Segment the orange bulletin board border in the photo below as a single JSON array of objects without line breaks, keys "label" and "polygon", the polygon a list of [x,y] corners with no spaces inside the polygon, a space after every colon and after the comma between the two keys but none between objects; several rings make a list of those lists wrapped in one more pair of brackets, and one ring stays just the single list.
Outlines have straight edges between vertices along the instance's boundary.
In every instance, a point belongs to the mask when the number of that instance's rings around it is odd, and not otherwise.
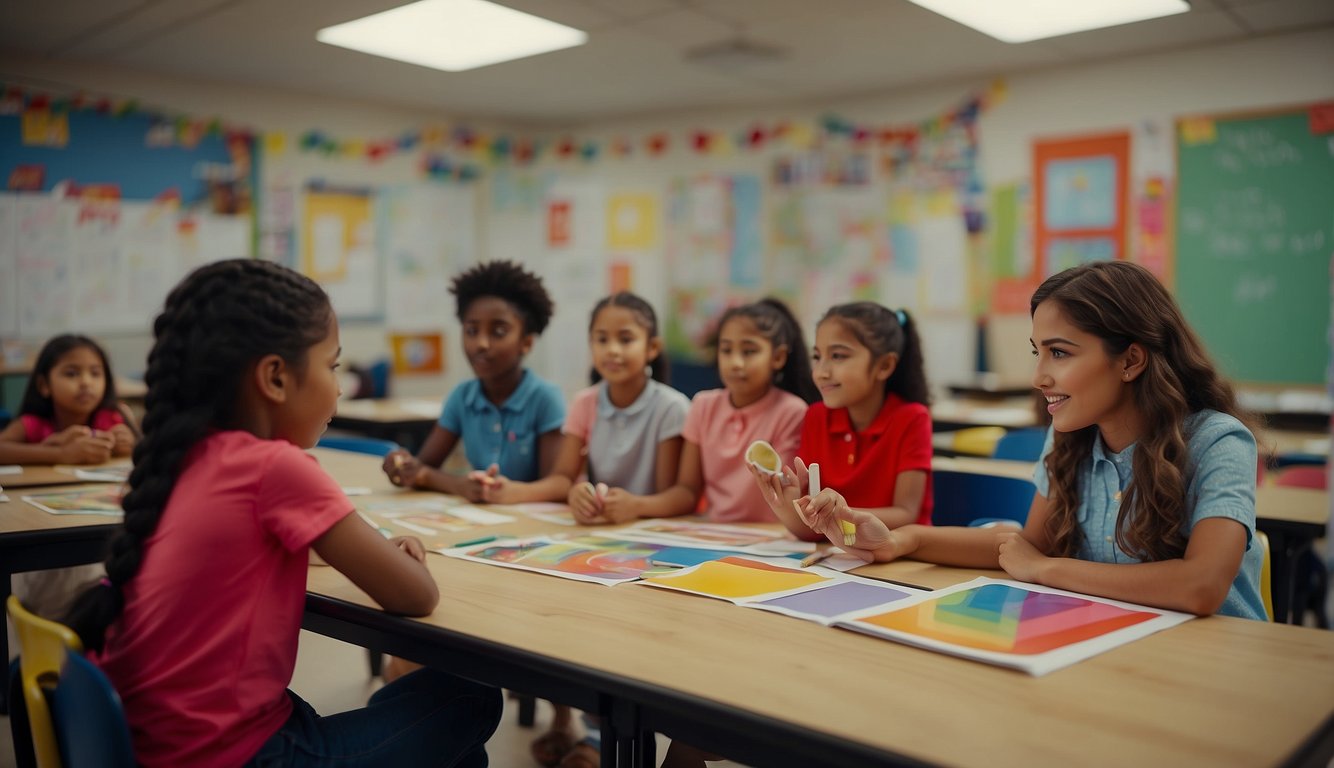
[{"label": "orange bulletin board border", "polygon": [[[1126,259],[1128,255],[1127,243],[1130,139],[1129,131],[1081,137],[1035,141],[1033,151],[1034,225],[1035,270],[1037,282],[1045,279],[1052,270],[1048,262],[1048,253],[1053,241],[1094,241],[1109,240],[1112,245],[1110,256],[1115,259]],[[1052,164],[1065,161],[1094,160],[1105,157],[1112,158],[1114,177],[1113,219],[1105,226],[1077,226],[1054,228],[1048,226],[1049,204],[1054,203],[1053,191],[1047,188],[1048,171]]]}]

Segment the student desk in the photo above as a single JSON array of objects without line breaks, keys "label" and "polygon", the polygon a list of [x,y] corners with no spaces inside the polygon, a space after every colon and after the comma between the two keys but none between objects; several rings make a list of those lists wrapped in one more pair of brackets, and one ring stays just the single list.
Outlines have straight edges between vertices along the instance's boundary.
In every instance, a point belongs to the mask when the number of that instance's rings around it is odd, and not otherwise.
[{"label": "student desk", "polygon": [[934,431],[949,431],[975,426],[999,426],[1009,428],[1017,428],[1037,426],[1038,422],[1031,396],[998,400],[984,400],[957,398],[941,400],[932,404],[930,410]]},{"label": "student desk", "polygon": [[356,432],[369,437],[393,441],[414,452],[418,449],[439,419],[442,406],[441,402],[422,398],[389,398],[385,399],[359,399],[338,401],[336,412],[330,423],[331,428]]},{"label": "student desk", "polygon": [[[87,482],[73,475],[73,469],[82,469],[93,470],[104,468],[123,466],[128,462],[129,458],[118,458],[104,464],[71,466],[67,465],[23,465],[21,472],[16,474],[0,474],[0,487],[7,489],[17,489],[56,485],[72,485]],[[42,491],[47,492],[49,488]]]}]

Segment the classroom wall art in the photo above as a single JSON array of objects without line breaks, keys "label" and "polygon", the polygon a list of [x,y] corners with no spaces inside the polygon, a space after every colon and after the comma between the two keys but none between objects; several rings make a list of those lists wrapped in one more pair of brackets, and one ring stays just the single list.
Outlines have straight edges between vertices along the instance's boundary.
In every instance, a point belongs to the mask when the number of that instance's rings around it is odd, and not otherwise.
[{"label": "classroom wall art", "polygon": [[1033,179],[1036,216],[1034,238],[1035,260],[1040,280],[1072,266],[1099,260],[1123,259],[1127,257],[1126,240],[1130,138],[1127,132],[1100,135],[1035,141],[1033,148]]}]

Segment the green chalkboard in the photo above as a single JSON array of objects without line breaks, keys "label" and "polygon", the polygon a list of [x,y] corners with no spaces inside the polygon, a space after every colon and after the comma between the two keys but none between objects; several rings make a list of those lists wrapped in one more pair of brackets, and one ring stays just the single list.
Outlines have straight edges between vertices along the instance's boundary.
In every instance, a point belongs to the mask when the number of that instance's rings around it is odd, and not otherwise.
[{"label": "green chalkboard", "polygon": [[1334,133],[1313,132],[1317,120],[1303,110],[1278,114],[1182,120],[1177,131],[1178,183],[1176,292],[1183,311],[1227,376],[1240,381],[1292,384],[1323,384],[1330,355],[1331,257],[1334,252]]}]

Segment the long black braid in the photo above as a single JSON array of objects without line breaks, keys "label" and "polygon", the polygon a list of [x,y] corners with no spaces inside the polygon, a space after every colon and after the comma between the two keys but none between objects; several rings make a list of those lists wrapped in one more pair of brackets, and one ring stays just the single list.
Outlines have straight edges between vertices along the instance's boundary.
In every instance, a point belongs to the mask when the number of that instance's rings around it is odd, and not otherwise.
[{"label": "long black braid", "polygon": [[194,271],[172,290],[154,324],[155,342],[148,358],[143,436],[133,451],[134,465],[122,505],[125,512],[123,525],[111,540],[106,564],[107,580],[80,594],[65,620],[88,649],[101,650],[107,628],[119,617],[124,605],[123,589],[139,572],[147,541],[154,533],[188,453],[210,430],[231,428],[236,424],[240,385],[251,364],[265,355],[278,354],[292,366],[303,367],[308,349],[325,337],[332,312],[327,296],[314,281],[276,264],[259,260],[239,259],[211,263]]}]

